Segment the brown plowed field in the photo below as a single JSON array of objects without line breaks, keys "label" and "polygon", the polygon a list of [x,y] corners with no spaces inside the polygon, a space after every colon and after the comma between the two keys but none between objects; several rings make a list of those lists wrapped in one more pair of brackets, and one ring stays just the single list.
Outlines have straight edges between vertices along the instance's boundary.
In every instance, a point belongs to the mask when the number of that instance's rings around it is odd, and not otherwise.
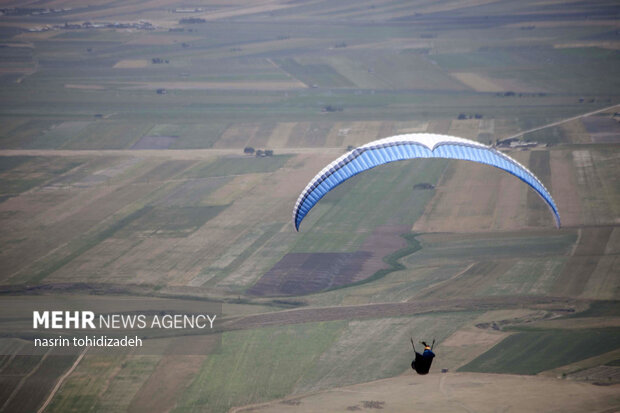
[{"label": "brown plowed field", "polygon": [[288,253],[249,290],[249,294],[258,296],[281,295],[302,295],[320,291],[330,288],[345,285],[351,283],[361,268],[364,261],[368,259],[371,254],[366,252],[356,252],[352,253]]},{"label": "brown plowed field", "polygon": [[302,295],[313,293],[367,279],[381,269],[389,267],[382,259],[389,254],[406,246],[406,242],[401,235],[408,232],[408,228],[404,226],[383,226],[375,229],[371,235],[366,238],[359,251],[351,253],[288,253],[266,273],[260,279],[247,293],[257,296]]},{"label": "brown plowed field", "polygon": [[371,235],[367,237],[361,247],[361,251],[365,251],[369,253],[369,258],[363,264],[361,270],[354,280],[355,281],[363,280],[371,276],[378,271],[389,266],[383,261],[384,257],[401,249],[407,246],[407,242],[401,235],[408,233],[410,229],[406,226],[382,226],[374,229]]}]

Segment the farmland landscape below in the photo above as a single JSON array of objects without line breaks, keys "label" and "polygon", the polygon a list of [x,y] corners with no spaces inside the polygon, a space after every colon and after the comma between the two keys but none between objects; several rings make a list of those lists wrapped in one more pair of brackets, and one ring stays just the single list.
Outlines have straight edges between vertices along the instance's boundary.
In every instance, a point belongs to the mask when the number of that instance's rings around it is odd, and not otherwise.
[{"label": "farmland landscape below", "polygon": [[[0,412],[159,411],[163,412],[456,411],[615,411],[620,408],[620,6],[615,1],[401,0],[286,1],[74,0],[1,0],[0,13]],[[296,231],[290,217],[298,196],[315,174],[346,151],[376,139],[408,133],[435,133],[462,137],[495,147],[531,170],[552,194],[562,218],[561,229],[538,194],[512,175],[486,165],[445,159],[421,159],[391,163],[351,178],[322,198]],[[201,335],[142,337],[169,350],[158,352],[86,350],[69,354],[55,347],[25,354],[23,348],[41,333],[21,326],[33,310],[58,308],[111,313],[201,311],[218,307],[217,328]],[[436,358],[428,376],[417,376],[411,369],[411,340],[436,340]]]}]

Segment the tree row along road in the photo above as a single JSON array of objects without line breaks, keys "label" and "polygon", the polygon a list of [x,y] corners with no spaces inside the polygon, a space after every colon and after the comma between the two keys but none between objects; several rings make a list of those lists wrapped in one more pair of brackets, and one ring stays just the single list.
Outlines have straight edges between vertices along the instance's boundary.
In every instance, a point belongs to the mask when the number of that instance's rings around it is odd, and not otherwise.
[{"label": "tree row along road", "polygon": [[[126,155],[140,157],[159,157],[175,159],[205,159],[221,155],[232,155],[237,154],[241,155],[242,149],[238,148],[230,149],[168,149],[164,150],[146,149],[124,149],[102,150],[74,150],[52,149],[12,149],[0,150],[0,156],[113,156]],[[508,137],[500,138],[500,140],[515,138],[533,132],[558,125],[606,111],[620,106],[620,104],[616,104],[598,110],[560,120],[524,131],[518,133]],[[300,148],[272,148],[279,154],[302,154],[327,153],[342,154],[343,147],[302,147]]]},{"label": "tree row along road", "polygon": [[591,301],[564,297],[528,296],[494,296],[477,298],[404,302],[394,303],[383,303],[359,305],[310,308],[304,308],[244,316],[223,322],[221,326],[222,330],[240,330],[281,325],[340,320],[397,317],[416,314],[467,311],[486,311],[499,309],[528,308],[537,308],[550,310],[572,312],[576,306],[583,306]]},{"label": "tree row along road", "polygon": [[[0,156],[51,156],[70,157],[68,156],[83,157],[120,156],[151,157],[157,157],[171,159],[196,160],[212,158],[215,156],[228,155],[236,155],[249,157],[253,155],[243,154],[243,149],[239,148],[232,149],[168,149],[164,150],[148,149],[125,149],[103,150],[77,150],[55,149],[14,149],[0,150]],[[322,153],[329,154],[331,153],[340,155],[345,150],[341,147],[301,147],[299,148],[274,148],[275,155],[288,154],[309,154]]]}]

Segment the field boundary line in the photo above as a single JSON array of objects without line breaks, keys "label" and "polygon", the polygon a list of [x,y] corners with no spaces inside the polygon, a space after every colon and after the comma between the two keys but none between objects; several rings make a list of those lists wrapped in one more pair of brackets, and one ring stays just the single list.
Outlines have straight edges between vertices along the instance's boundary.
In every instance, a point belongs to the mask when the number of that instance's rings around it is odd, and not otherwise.
[{"label": "field boundary line", "polygon": [[499,139],[500,140],[506,140],[516,138],[532,132],[555,126],[575,120],[590,116],[602,112],[604,112],[610,109],[620,106],[620,104],[617,104],[610,106],[594,111],[564,119],[554,122],[537,127],[524,131],[523,131],[511,136]]},{"label": "field boundary line", "polygon": [[354,393],[360,393],[357,391],[351,390],[347,390],[347,388],[363,384],[371,384],[391,380],[402,375],[399,375],[390,377],[358,383],[348,385],[335,388],[311,391],[311,392],[297,394],[284,397],[263,402],[254,403],[241,406],[232,407],[227,413],[240,413],[246,411],[251,411],[257,408],[265,407],[273,404],[280,403],[284,401],[289,401],[313,396],[318,394],[325,393],[349,392]]},{"label": "field boundary line", "polygon": [[5,409],[10,403],[15,396],[23,386],[27,379],[35,373],[40,367],[46,359],[51,351],[51,349],[45,353],[41,359],[33,369],[21,379],[19,383],[10,395],[6,400],[4,404],[0,407],[0,411],[5,411]]},{"label": "field boundary line", "polygon": [[[478,263],[479,262],[471,262],[468,266],[456,274],[449,278],[443,281],[436,283],[424,288],[417,293],[419,294],[425,292],[425,291],[434,289],[436,287],[440,287],[445,284],[452,281],[465,273],[471,269],[474,265]],[[405,302],[409,302],[413,300],[420,299],[417,297],[410,297],[410,298],[404,301]]]},{"label": "field boundary line", "polygon": [[24,346],[26,344],[23,344],[11,355],[5,364],[1,369],[0,367],[0,375],[14,359],[19,352]]},{"label": "field boundary line", "polygon": [[570,255],[570,256],[574,256],[576,250],[581,240],[582,234],[582,228],[580,227],[577,232],[577,238],[571,250]]},{"label": "field boundary line", "polygon": [[42,413],[47,407],[68,376],[73,373],[73,372],[84,356],[90,347],[86,347],[80,354],[69,370],[62,375],[58,380],[56,384],[47,398],[43,404],[36,413]]},{"label": "field boundary line", "polygon": [[281,67],[270,58],[266,58],[267,61],[280,71],[287,75],[290,78],[295,80],[306,87],[307,88],[310,86],[296,77],[291,73],[287,71]]}]

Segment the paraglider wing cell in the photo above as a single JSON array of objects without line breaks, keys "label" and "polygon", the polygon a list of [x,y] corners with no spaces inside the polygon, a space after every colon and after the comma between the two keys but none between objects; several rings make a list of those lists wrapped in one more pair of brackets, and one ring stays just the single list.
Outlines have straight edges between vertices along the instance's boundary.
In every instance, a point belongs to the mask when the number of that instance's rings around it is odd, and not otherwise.
[{"label": "paraglider wing cell", "polygon": [[515,160],[491,147],[469,140],[452,136],[432,134],[406,134],[378,140],[366,144],[343,155],[328,165],[312,179],[300,195],[293,210],[293,222],[297,231],[308,212],[317,204],[319,200],[335,187],[350,178],[362,172],[380,165],[401,160],[420,158],[443,158],[465,160],[490,165],[503,170],[517,177],[534,189],[548,205],[555,219],[556,225],[559,229],[561,224],[558,210],[550,194],[537,177],[526,168]]}]

